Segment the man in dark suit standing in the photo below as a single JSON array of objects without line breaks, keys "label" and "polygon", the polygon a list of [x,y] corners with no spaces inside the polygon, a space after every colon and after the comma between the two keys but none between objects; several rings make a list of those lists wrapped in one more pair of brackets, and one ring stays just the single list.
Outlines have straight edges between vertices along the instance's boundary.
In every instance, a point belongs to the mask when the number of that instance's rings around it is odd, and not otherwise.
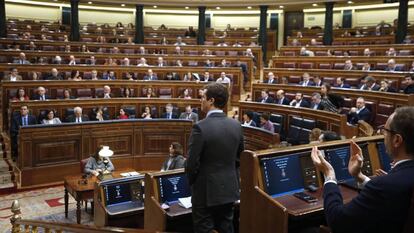
[{"label": "man in dark suit standing", "polygon": [[20,107],[20,113],[13,117],[11,124],[10,133],[12,144],[12,158],[16,158],[18,154],[18,148],[17,141],[19,130],[21,126],[34,125],[37,123],[36,119],[37,118],[29,114],[28,106],[24,105]]},{"label": "man in dark suit standing", "polygon": [[356,102],[356,107],[351,108],[350,111],[347,116],[348,120],[348,123],[353,124],[357,124],[359,120],[363,120],[368,123],[370,123],[371,119],[371,114],[370,110],[365,107],[365,102],[364,98],[360,97],[359,97]]},{"label": "man in dark suit standing", "polygon": [[262,90],[261,92],[261,96],[260,100],[259,98],[257,102],[264,103],[274,103],[274,99],[273,98],[269,96],[269,92],[266,88],[265,90]]},{"label": "man in dark suit standing", "polygon": [[[194,232],[198,233],[211,232],[215,230],[221,233],[231,233],[234,231],[233,226],[233,206],[235,201],[239,200],[239,175],[238,171],[240,154],[244,149],[242,129],[239,122],[227,117],[222,111],[228,100],[228,91],[226,87],[217,83],[212,83],[205,86],[202,101],[202,110],[207,113],[207,117],[194,125],[192,131],[189,141],[189,157],[186,164],[186,171],[192,192],[192,209]],[[225,134],[225,140],[222,139]]]},{"label": "man in dark suit standing", "polygon": [[362,155],[362,151],[356,143],[352,141],[350,156],[348,167],[349,172],[362,187],[361,193],[349,203],[344,205],[341,193],[336,180],[335,172],[331,165],[326,161],[316,147],[313,148],[311,156],[314,164],[325,176],[324,189],[324,209],[326,218],[329,225],[333,232],[339,233],[352,232],[364,233],[369,232],[383,233],[398,232],[403,232],[403,227],[413,219],[408,219],[414,183],[414,145],[411,141],[414,136],[414,107],[403,107],[397,109],[388,119],[381,132],[384,136],[384,142],[386,151],[390,156],[394,166],[388,174],[370,179],[369,177],[363,174],[361,170],[363,164]]}]

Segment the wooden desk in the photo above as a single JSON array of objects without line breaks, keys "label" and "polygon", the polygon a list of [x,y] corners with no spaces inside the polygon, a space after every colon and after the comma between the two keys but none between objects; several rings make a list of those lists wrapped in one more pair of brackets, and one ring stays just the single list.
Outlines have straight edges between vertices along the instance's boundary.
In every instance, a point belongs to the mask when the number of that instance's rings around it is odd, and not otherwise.
[{"label": "wooden desk", "polygon": [[[274,198],[274,200],[278,202],[286,208],[288,213],[289,213],[289,217],[295,218],[313,213],[323,211],[323,189],[319,188],[316,192],[312,193],[307,191],[304,192],[318,199],[318,201],[314,203],[308,203],[295,197],[292,195],[286,195]],[[359,194],[357,191],[347,187],[340,185],[341,195],[342,193],[344,203],[348,203],[355,197]]]},{"label": "wooden desk", "polygon": [[[89,200],[94,198],[94,191],[95,183],[100,181],[96,176],[92,176],[85,178],[87,179],[82,178],[82,175],[72,175],[64,177],[64,184],[65,192],[64,196],[65,208],[65,217],[68,218],[68,205],[69,193],[75,199],[76,203],[76,212],[77,224],[81,224],[81,202]],[[114,178],[120,178],[121,176],[120,174],[124,172],[130,172],[135,170],[133,169],[123,169],[119,171],[114,171],[112,174]],[[83,181],[87,181],[84,184]]]}]

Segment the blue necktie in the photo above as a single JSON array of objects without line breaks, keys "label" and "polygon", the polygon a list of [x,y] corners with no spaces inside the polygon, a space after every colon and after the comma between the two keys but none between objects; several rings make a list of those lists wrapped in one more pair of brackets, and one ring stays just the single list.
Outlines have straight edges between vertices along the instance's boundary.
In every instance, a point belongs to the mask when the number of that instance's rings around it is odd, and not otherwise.
[{"label": "blue necktie", "polygon": [[28,125],[27,124],[27,117],[23,117],[22,124],[24,126]]}]

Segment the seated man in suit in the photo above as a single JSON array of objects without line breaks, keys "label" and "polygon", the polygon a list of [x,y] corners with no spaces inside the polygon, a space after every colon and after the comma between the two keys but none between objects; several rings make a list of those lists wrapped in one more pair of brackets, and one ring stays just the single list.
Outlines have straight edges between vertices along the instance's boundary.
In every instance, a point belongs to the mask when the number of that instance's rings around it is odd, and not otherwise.
[{"label": "seated man in suit", "polygon": [[157,61],[157,65],[155,66],[162,67],[167,66],[167,64],[163,59],[163,57],[158,57]]},{"label": "seated man in suit", "polygon": [[40,86],[37,89],[37,94],[36,94],[32,96],[32,100],[46,100],[50,99],[50,96],[48,95],[46,95],[46,89],[44,87]]},{"label": "seated man in suit", "polygon": [[17,142],[19,130],[21,126],[33,125],[37,124],[37,122],[36,117],[29,114],[28,106],[24,105],[20,106],[20,110],[19,114],[14,116],[11,123],[10,131],[10,135],[12,143],[12,154],[13,158],[16,158],[18,154],[18,147]]},{"label": "seated man in suit", "polygon": [[50,75],[45,78],[45,80],[63,80],[62,76],[61,76],[56,68],[52,68]]},{"label": "seated man in suit", "polygon": [[173,112],[173,105],[169,103],[168,103],[165,108],[165,110],[166,112],[162,114],[161,118],[170,119],[178,119],[178,117],[177,113]]},{"label": "seated man in suit", "polygon": [[321,103],[321,95],[318,93],[313,93],[312,98],[312,102],[310,106],[311,109],[318,110],[323,110],[323,105]]},{"label": "seated man in suit", "polygon": [[18,64],[30,64],[30,63],[26,58],[26,57],[25,53],[21,52],[19,55],[19,58],[13,61],[13,63]]},{"label": "seated man in suit", "polygon": [[257,100],[257,102],[264,103],[274,103],[274,99],[270,96],[269,95],[269,91],[266,89],[265,89],[261,91],[261,98]]},{"label": "seated man in suit", "polygon": [[253,122],[253,116],[254,116],[253,112],[249,111],[248,111],[243,114],[243,121],[242,125],[245,126],[250,126],[255,127],[257,126],[255,122],[254,120]]},{"label": "seated man in suit", "polygon": [[357,232],[362,233],[374,232],[379,233],[403,232],[404,226],[412,220],[408,218],[409,214],[409,209],[412,204],[412,199],[414,183],[414,147],[412,140],[414,136],[414,106],[399,108],[389,117],[381,132],[384,136],[384,140],[386,151],[393,163],[393,167],[389,173],[378,177],[370,178],[362,173],[363,158],[362,157],[362,151],[356,143],[352,141],[350,147],[351,148],[348,166],[348,171],[362,187],[360,193],[347,204],[343,204],[341,192],[337,184],[335,172],[333,168],[324,158],[321,152],[314,146],[311,155],[312,160],[318,171],[322,172],[325,178],[323,192],[325,217],[332,232],[341,233]]},{"label": "seated man in suit", "polygon": [[214,79],[211,74],[207,71],[206,72],[205,70],[204,75],[201,76],[200,81],[203,82],[210,82],[214,81]]},{"label": "seated man in suit", "polygon": [[111,70],[112,71],[109,71],[105,74],[103,75],[102,79],[107,80],[116,80],[115,72]]},{"label": "seated man in suit", "polygon": [[104,94],[103,92],[103,98],[108,99],[110,99],[112,97],[111,90],[110,86],[106,85],[103,87]]},{"label": "seated man in suit", "polygon": [[91,66],[97,65],[97,61],[95,57],[96,56],[90,56],[90,58],[86,60],[86,64],[89,65],[93,65]]},{"label": "seated man in suit", "polygon": [[345,61],[344,70],[356,70],[356,69],[355,65],[354,67],[351,60],[347,60]]},{"label": "seated man in suit", "polygon": [[268,74],[268,78],[266,82],[265,80],[264,83],[273,84],[277,84],[278,82],[276,78],[275,77],[273,72],[269,72]]},{"label": "seated man in suit", "polygon": [[177,169],[184,168],[185,164],[185,158],[183,155],[183,148],[181,144],[177,142],[174,142],[170,145],[169,150],[169,156],[167,160],[165,161],[164,162],[162,166],[161,171],[165,171]]},{"label": "seated man in suit", "polygon": [[378,91],[380,88],[381,87],[377,84],[375,79],[374,78],[370,76],[366,76],[364,79],[364,84],[363,84],[358,88],[361,90],[365,90]]},{"label": "seated man in suit", "polygon": [[146,75],[144,76],[143,80],[150,81],[154,80],[158,80],[157,76],[155,76],[157,75],[153,73],[152,69],[148,69],[148,71]]},{"label": "seated man in suit", "polygon": [[345,83],[345,81],[343,77],[339,77],[336,79],[336,83],[335,87],[340,88],[351,88],[351,86],[350,85]]},{"label": "seated man in suit", "polygon": [[319,76],[315,76],[314,78],[313,76],[313,80],[314,86],[319,87],[323,84],[323,83],[320,77]]},{"label": "seated man in suit", "polygon": [[89,117],[87,115],[83,115],[82,112],[82,108],[80,107],[75,107],[74,110],[74,114],[69,116],[67,119],[67,122],[78,123],[89,121]]},{"label": "seated man in suit", "polygon": [[310,76],[309,73],[305,73],[302,75],[303,81],[302,81],[298,84],[301,86],[314,86],[314,83],[310,80]]},{"label": "seated man in suit", "polygon": [[140,67],[148,67],[149,66],[146,61],[146,59],[142,57],[142,58],[139,59],[138,62],[137,66]]},{"label": "seated man in suit", "polygon": [[414,80],[413,75],[407,75],[405,78],[405,84],[406,86],[404,90],[403,90],[405,94],[413,94],[414,92]]},{"label": "seated man in suit", "polygon": [[181,119],[185,119],[192,120],[194,124],[195,123],[198,121],[199,117],[197,113],[193,112],[193,110],[191,106],[192,105],[187,105],[185,109],[185,112],[181,113],[180,117],[178,118]]},{"label": "seated man in suit", "polygon": [[282,90],[278,90],[276,94],[276,98],[277,98],[275,102],[277,104],[284,105],[288,105],[290,104],[290,100],[289,99],[285,97],[285,92]]},{"label": "seated man in suit", "polygon": [[296,92],[295,99],[290,102],[290,106],[292,106],[296,108],[303,107],[308,107],[306,108],[310,107],[310,105],[308,101],[307,101],[303,98],[303,94],[298,92],[297,94]]},{"label": "seated man in suit", "polygon": [[387,69],[386,67],[385,71],[395,72],[393,71],[402,71],[401,68],[402,67],[396,66],[396,63],[394,59],[389,59],[387,63]]},{"label": "seated man in suit", "polygon": [[221,72],[220,75],[220,76],[216,81],[217,83],[226,84],[230,84],[231,82],[230,78],[227,77],[225,72]]},{"label": "seated man in suit", "polygon": [[369,109],[365,107],[365,102],[364,98],[360,97],[359,97],[356,102],[356,107],[352,107],[347,115],[348,123],[353,124],[357,124],[359,120],[363,120],[368,123],[370,123],[371,117],[371,113]]},{"label": "seated man in suit", "polygon": [[8,81],[20,81],[22,80],[22,76],[18,74],[18,72],[17,68],[14,68],[14,67],[10,69],[10,74],[6,76],[5,76],[3,80]]}]

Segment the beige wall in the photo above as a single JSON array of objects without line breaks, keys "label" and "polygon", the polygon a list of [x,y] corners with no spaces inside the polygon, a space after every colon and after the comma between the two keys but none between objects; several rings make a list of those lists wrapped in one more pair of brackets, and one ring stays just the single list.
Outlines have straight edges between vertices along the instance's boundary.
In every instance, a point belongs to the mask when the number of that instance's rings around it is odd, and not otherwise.
[{"label": "beige wall", "polygon": [[[325,18],[325,12],[313,12],[311,13],[305,13],[304,16],[304,27],[320,26],[322,27],[324,26]],[[340,23],[338,24],[342,24],[342,12],[340,11],[335,11],[333,17],[333,24]]]},{"label": "beige wall", "polygon": [[97,10],[84,9],[80,9],[79,12],[79,20],[80,24],[85,24],[94,22],[98,24],[109,23],[110,25],[114,25],[118,22],[122,22],[125,25],[129,23],[135,23],[135,15],[131,12],[121,12]]},{"label": "beige wall", "polygon": [[212,15],[212,28],[221,29],[225,29],[227,25],[227,24],[231,24],[232,27],[245,27],[243,28],[254,27],[259,28],[260,22],[260,14],[226,14],[228,15],[216,13]]},{"label": "beige wall", "polygon": [[183,14],[178,12],[176,13],[167,13],[169,14],[154,12],[147,11],[145,12],[144,21],[144,25],[146,26],[150,26],[156,28],[157,28],[162,24],[166,25],[169,28],[187,28],[188,26],[192,26],[196,28],[198,27],[198,12],[196,12],[189,14]]},{"label": "beige wall", "polygon": [[29,5],[17,4],[7,3],[5,4],[6,8],[6,14],[7,18],[31,19],[42,20],[52,21],[56,21],[60,19],[61,17],[61,12],[60,7],[56,6],[43,6]]}]

